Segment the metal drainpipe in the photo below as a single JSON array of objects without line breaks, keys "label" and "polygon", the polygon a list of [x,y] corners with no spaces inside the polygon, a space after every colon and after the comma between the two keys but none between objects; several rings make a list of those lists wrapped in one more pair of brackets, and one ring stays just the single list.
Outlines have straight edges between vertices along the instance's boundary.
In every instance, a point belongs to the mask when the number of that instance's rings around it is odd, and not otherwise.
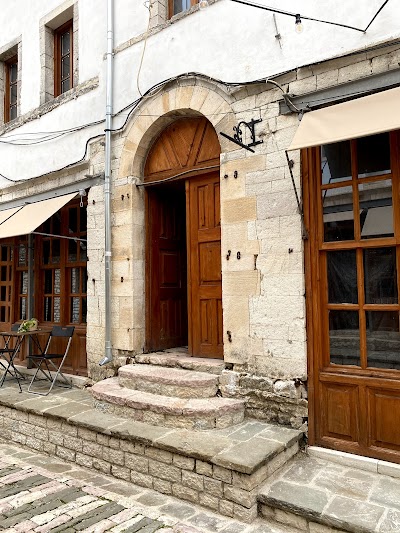
[{"label": "metal drainpipe", "polygon": [[102,366],[113,361],[111,339],[111,235],[111,219],[110,215],[111,209],[111,192],[110,188],[111,176],[111,141],[112,119],[113,89],[113,0],[107,0],[107,62],[106,85],[106,103],[105,126],[105,180],[104,184],[105,220],[105,356],[98,365]]}]

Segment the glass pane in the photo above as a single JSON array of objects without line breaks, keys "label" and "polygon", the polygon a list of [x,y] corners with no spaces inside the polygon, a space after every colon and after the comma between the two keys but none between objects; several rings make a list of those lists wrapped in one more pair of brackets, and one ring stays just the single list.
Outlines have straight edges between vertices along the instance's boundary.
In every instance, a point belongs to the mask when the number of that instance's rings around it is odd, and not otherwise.
[{"label": "glass pane", "polygon": [[324,230],[324,238],[325,242],[350,240],[354,240],[354,219],[353,208],[352,187],[348,186],[322,191]]},{"label": "glass pane", "polygon": [[55,269],[54,274],[54,293],[56,294],[60,294],[60,284],[61,278],[60,269]]},{"label": "glass pane", "polygon": [[69,262],[73,262],[77,260],[77,242],[72,240],[69,240],[68,243],[68,260]]},{"label": "glass pane", "polygon": [[21,290],[20,288],[21,294],[27,294],[28,290],[28,272],[21,272]]},{"label": "glass pane", "polygon": [[15,105],[11,107],[10,108],[10,120],[12,120],[16,118],[17,116],[17,106]]},{"label": "glass pane", "polygon": [[8,247],[6,246],[1,246],[1,261],[7,261],[8,259]]},{"label": "glass pane", "polygon": [[45,297],[44,300],[44,321],[51,321],[52,317],[51,312],[52,314],[52,307],[51,302],[52,304],[52,298],[50,297]]},{"label": "glass pane", "polygon": [[85,296],[83,299],[82,297],[82,322],[85,323],[87,322],[87,301]]},{"label": "glass pane", "polygon": [[21,244],[20,244],[18,248],[18,265],[21,266],[25,266],[27,263],[27,250],[25,245]]},{"label": "glass pane", "polygon": [[87,214],[86,207],[84,207],[80,209],[80,232],[86,232],[87,230]]},{"label": "glass pane", "polygon": [[7,268],[6,266],[2,266],[1,269],[1,281],[7,281]]},{"label": "glass pane", "polygon": [[63,80],[70,77],[70,56],[68,55],[61,59],[61,79]]},{"label": "glass pane", "polygon": [[19,319],[22,320],[26,320],[27,318],[26,314],[27,306],[27,302],[25,297],[21,297],[20,300],[20,314]]},{"label": "glass pane", "polygon": [[17,99],[17,85],[12,85],[10,89],[10,100],[11,104],[12,104],[16,103]]},{"label": "glass pane", "polygon": [[58,212],[51,218],[52,226],[52,233],[55,235],[60,235],[61,233],[61,217],[60,212]]},{"label": "glass pane", "polygon": [[55,297],[54,300],[53,322],[60,322],[60,297]]},{"label": "glass pane", "polygon": [[351,160],[350,141],[344,141],[342,142],[321,146],[321,164],[322,184],[336,183],[337,182],[351,180],[352,177],[351,172]]},{"label": "glass pane", "polygon": [[71,88],[70,80],[68,77],[67,79],[62,81],[61,86],[61,94],[65,93],[66,92]]},{"label": "glass pane", "polygon": [[53,271],[51,270],[45,270],[44,273],[45,280],[44,283],[44,293],[47,294],[52,294],[53,290],[53,281],[52,277]]},{"label": "glass pane", "polygon": [[354,250],[343,251],[327,252],[327,259],[328,281],[328,299],[329,303],[358,303],[357,280],[356,251]]},{"label": "glass pane", "polygon": [[88,269],[84,268],[82,270],[82,293],[86,293],[87,291],[87,270]]},{"label": "glass pane", "polygon": [[2,302],[6,302],[6,294],[7,294],[6,290],[6,286],[1,286],[0,289],[0,301]]},{"label": "glass pane", "polygon": [[365,304],[395,304],[398,302],[397,281],[396,258],[396,250],[393,246],[388,248],[368,249],[364,250],[364,272],[365,294]]},{"label": "glass pane", "polygon": [[360,366],[359,325],[358,311],[336,311],[330,310],[329,315],[330,357],[330,363],[344,365],[355,365]]},{"label": "glass pane", "polygon": [[55,264],[56,264],[60,262],[60,240],[58,239],[54,239],[52,242],[52,263]]},{"label": "glass pane", "polygon": [[6,320],[6,308],[3,306],[1,306],[0,309],[0,322],[5,322]]},{"label": "glass pane", "polygon": [[190,9],[191,5],[190,0],[174,0],[173,8],[173,12],[174,16],[176,14]]},{"label": "glass pane", "polygon": [[390,155],[389,133],[382,133],[382,134],[361,138],[357,140],[358,172],[359,178],[370,176],[386,174],[391,172]]},{"label": "glass pane", "polygon": [[74,234],[77,233],[78,229],[78,217],[77,208],[70,208],[69,211],[69,221],[68,225],[69,229],[69,232]]},{"label": "glass pane", "polygon": [[359,185],[360,216],[361,238],[370,238],[389,237],[394,235],[392,199],[392,180],[377,181],[379,182],[366,183]]},{"label": "glass pane", "polygon": [[80,298],[78,297],[72,297],[71,300],[71,323],[79,323],[80,321],[80,315],[79,317],[80,311]]},{"label": "glass pane", "polygon": [[83,261],[87,261],[87,246],[86,242],[81,242],[80,245],[80,260]]},{"label": "glass pane", "polygon": [[10,83],[14,83],[17,81],[17,77],[18,65],[17,63],[12,63],[14,64],[10,65],[9,73]]},{"label": "glass pane", "polygon": [[71,292],[74,293],[79,293],[80,291],[80,278],[79,273],[80,275],[80,269],[76,268],[72,268],[71,271]]},{"label": "glass pane", "polygon": [[9,286],[8,289],[7,293],[8,295],[8,302],[11,302],[11,295],[12,291],[11,290],[11,286]]},{"label": "glass pane", "polygon": [[396,369],[400,369],[400,343],[399,320],[399,313],[387,311],[383,312],[372,311],[366,313],[367,328],[367,356],[368,366],[372,367]]},{"label": "glass pane", "polygon": [[61,37],[61,53],[64,57],[64,55],[69,53],[70,51],[70,32],[68,29],[68,31],[62,34]]},{"label": "glass pane", "polygon": [[50,241],[46,240],[47,241],[43,241],[43,264],[49,264],[50,254]]}]

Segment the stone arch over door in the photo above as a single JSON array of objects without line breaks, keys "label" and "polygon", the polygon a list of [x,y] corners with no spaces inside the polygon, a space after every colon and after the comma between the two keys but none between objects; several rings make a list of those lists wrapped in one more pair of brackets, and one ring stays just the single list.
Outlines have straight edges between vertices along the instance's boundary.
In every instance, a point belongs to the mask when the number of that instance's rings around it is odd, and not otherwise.
[{"label": "stone arch over door", "polygon": [[220,200],[219,166],[220,146],[215,130],[204,117],[178,118],[161,133],[149,151],[145,166],[146,204],[146,348],[151,351],[188,345],[189,354],[202,357],[223,357],[221,246]]}]

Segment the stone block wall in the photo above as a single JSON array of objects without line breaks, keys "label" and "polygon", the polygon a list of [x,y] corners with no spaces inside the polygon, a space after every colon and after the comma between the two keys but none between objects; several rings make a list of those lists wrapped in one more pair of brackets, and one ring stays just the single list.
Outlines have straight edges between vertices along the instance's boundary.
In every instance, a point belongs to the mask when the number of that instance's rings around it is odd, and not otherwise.
[{"label": "stone block wall", "polygon": [[230,517],[247,522],[254,520],[257,516],[257,500],[258,488],[261,483],[299,450],[297,442],[251,474],[247,474],[219,466],[198,458],[155,447],[133,438],[120,438],[79,426],[59,418],[27,412],[0,405],[0,431],[3,438],[15,443],[19,443],[35,450],[49,454],[105,474],[110,474],[117,478],[198,504]]}]

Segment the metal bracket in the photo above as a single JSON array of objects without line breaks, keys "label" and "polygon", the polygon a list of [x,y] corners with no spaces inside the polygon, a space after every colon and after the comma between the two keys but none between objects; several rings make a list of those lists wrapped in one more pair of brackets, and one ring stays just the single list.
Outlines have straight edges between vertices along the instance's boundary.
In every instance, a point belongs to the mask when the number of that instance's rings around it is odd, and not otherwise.
[{"label": "metal bracket", "polygon": [[[255,124],[262,122],[262,118],[258,119],[252,119],[248,122],[244,121],[240,121],[237,126],[232,127],[235,133],[233,137],[232,137],[222,132],[219,133],[229,140],[253,153],[255,152],[251,147],[258,145],[263,143],[263,140],[256,140],[255,128]],[[243,126],[249,130],[251,138],[251,142],[246,145],[243,141]]]}]

